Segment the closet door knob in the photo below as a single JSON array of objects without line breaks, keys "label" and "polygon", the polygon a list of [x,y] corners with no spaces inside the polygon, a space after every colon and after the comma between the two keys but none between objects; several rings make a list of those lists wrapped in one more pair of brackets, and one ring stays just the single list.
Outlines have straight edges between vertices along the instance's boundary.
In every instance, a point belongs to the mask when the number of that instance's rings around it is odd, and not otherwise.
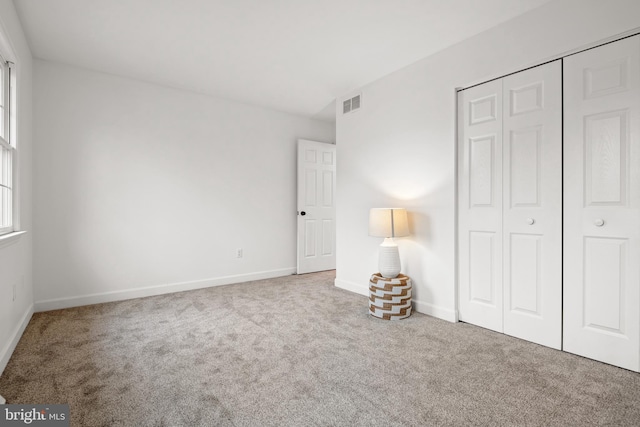
[{"label": "closet door knob", "polygon": [[527,218],[527,220],[526,221],[528,225],[533,225],[535,222],[536,221],[532,218]]},{"label": "closet door knob", "polygon": [[605,223],[606,222],[602,219],[597,219],[594,221],[594,225],[599,226],[597,227],[602,227]]}]

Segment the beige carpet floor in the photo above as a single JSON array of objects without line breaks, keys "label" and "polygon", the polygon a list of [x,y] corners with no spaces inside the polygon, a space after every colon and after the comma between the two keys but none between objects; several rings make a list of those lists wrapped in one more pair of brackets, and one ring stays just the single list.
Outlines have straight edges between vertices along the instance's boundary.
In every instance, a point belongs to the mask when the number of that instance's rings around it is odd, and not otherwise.
[{"label": "beige carpet floor", "polygon": [[402,321],[389,322],[370,317],[367,312],[367,298],[333,287],[334,272],[323,272],[35,314],[0,380],[0,393],[11,403],[70,403],[73,426],[542,426],[640,426],[640,374],[550,349],[463,323],[454,324],[417,313]]}]

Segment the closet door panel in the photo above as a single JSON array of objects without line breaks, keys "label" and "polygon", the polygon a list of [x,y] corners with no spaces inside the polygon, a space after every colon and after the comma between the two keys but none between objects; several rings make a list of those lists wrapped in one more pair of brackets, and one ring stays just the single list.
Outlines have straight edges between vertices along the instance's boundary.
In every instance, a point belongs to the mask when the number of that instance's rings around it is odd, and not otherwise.
[{"label": "closet door panel", "polygon": [[459,231],[459,316],[461,320],[497,331],[502,332],[502,125],[502,81],[493,81],[458,93],[458,129]]},{"label": "closet door panel", "polygon": [[564,216],[564,350],[636,371],[640,370],[640,36],[636,36],[570,56],[564,60],[565,131]]},{"label": "closet door panel", "polygon": [[562,130],[561,69],[560,60],[504,77],[503,84],[504,195],[503,200],[504,294],[504,333],[557,349],[561,349],[562,297]]}]

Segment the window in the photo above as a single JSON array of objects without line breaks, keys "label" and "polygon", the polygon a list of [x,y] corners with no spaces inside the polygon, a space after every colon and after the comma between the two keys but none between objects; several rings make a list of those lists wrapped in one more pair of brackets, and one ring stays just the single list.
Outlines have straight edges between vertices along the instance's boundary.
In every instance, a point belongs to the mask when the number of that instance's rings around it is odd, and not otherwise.
[{"label": "window", "polygon": [[0,57],[0,235],[14,231],[15,193],[15,169],[14,167],[16,155],[15,132],[16,125],[15,102],[15,77],[12,73],[12,64]]}]

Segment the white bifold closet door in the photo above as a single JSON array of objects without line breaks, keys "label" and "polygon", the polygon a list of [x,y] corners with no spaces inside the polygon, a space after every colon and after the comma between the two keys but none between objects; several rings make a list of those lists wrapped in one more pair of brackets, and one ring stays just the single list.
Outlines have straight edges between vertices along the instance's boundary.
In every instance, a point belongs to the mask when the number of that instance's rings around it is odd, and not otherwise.
[{"label": "white bifold closet door", "polygon": [[559,60],[464,90],[459,93],[459,178],[459,312],[460,320],[554,348],[560,348],[562,336],[562,134],[561,67]]},{"label": "white bifold closet door", "polygon": [[564,350],[636,371],[640,370],[640,36],[635,36],[564,58],[564,100],[565,106],[564,159],[565,163],[564,184]]}]

